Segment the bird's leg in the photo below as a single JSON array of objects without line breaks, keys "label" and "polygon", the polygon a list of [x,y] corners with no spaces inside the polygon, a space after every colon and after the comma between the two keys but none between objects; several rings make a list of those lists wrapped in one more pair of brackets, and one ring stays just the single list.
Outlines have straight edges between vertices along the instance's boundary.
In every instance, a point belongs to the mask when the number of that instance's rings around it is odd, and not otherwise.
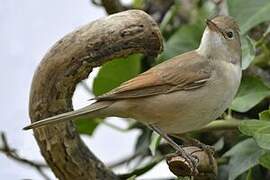
[{"label": "bird's leg", "polygon": [[192,170],[194,174],[197,174],[198,172],[197,168],[198,162],[198,161],[197,157],[194,157],[190,154],[186,152],[185,151],[182,147],[173,141],[174,140],[167,135],[169,134],[164,133],[162,130],[157,127],[153,125],[149,125],[149,126],[152,130],[156,132],[170,144],[177,152],[177,154],[178,154],[186,160],[190,167],[192,167]]},{"label": "bird's leg", "polygon": [[[175,136],[173,136],[183,141],[184,143],[185,144],[198,147],[199,148],[203,151],[205,151],[208,155],[210,157],[214,155],[215,151],[214,147],[209,145],[207,145],[194,138],[189,137],[185,136],[181,136],[177,135]],[[211,166],[212,165],[214,164],[214,163],[212,159],[213,158],[209,158]]]}]

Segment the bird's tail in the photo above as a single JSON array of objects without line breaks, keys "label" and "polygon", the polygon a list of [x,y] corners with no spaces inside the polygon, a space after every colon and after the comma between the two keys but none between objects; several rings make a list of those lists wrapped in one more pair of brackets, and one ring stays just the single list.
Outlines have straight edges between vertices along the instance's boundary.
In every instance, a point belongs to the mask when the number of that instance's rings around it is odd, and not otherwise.
[{"label": "bird's tail", "polygon": [[73,111],[61,114],[47,118],[40,120],[29,125],[23,128],[23,130],[26,130],[36,128],[50,124],[52,124],[66,121],[71,120],[75,120],[79,118],[84,117],[90,118],[93,117],[102,116],[102,114],[99,110],[103,109],[107,107],[112,103],[110,102],[97,102],[83,108]]}]

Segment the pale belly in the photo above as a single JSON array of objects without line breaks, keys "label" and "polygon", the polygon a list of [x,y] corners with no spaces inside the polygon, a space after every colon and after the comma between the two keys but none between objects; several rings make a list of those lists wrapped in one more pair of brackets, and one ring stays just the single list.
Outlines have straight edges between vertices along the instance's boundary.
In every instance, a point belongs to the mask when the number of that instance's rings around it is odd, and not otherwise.
[{"label": "pale belly", "polygon": [[207,87],[203,87],[195,90],[187,91],[181,91],[144,98],[120,101],[114,104],[114,108],[123,110],[120,114],[116,114],[116,116],[128,117],[133,118],[145,124],[152,124],[158,127],[167,133],[183,133],[199,129],[206,125],[220,116],[228,107],[231,103],[237,91],[240,81],[240,77],[228,79],[220,78],[214,78],[216,74],[212,77],[217,80],[214,81],[210,80]]}]

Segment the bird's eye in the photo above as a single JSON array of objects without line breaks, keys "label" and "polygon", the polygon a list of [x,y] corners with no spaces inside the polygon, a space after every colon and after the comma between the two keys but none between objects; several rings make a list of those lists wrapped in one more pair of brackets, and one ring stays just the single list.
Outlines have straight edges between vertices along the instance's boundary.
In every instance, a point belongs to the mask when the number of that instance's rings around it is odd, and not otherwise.
[{"label": "bird's eye", "polygon": [[232,31],[228,31],[227,30],[226,35],[228,39],[233,39],[234,37],[234,33]]}]

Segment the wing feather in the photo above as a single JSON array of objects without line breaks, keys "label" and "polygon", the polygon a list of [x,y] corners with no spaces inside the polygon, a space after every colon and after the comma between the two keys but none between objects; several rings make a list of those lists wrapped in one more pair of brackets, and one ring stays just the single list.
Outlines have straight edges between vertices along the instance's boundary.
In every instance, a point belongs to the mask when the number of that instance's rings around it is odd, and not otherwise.
[{"label": "wing feather", "polygon": [[123,83],[118,87],[103,95],[94,98],[99,101],[106,100],[112,100],[132,98],[137,98],[156,95],[161,94],[165,94],[170,93],[175,91],[184,90],[184,91],[196,89],[201,87],[210,80],[212,70],[211,66],[208,60],[201,56],[195,51],[189,52],[179,56],[177,56],[156,66],[134,78],[128,81]]}]

